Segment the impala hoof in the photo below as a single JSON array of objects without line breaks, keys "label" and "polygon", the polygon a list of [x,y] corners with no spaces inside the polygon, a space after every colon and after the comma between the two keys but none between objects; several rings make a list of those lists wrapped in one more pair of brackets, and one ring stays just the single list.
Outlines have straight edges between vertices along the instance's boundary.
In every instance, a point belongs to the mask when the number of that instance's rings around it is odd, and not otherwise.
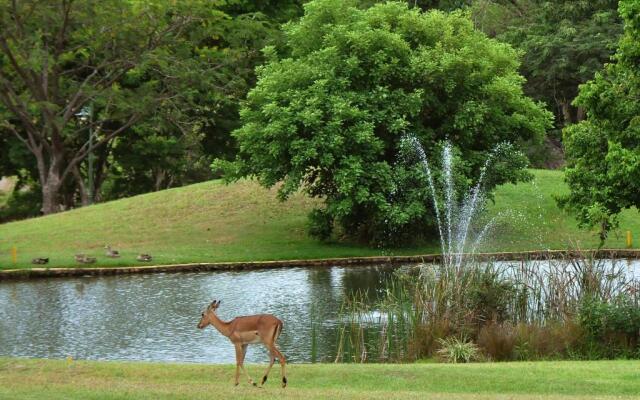
[{"label": "impala hoof", "polygon": [[287,381],[286,377],[283,377],[282,380],[282,386],[284,389],[287,385]]},{"label": "impala hoof", "polygon": [[262,379],[261,386],[263,386],[267,380],[267,376],[264,376]]}]

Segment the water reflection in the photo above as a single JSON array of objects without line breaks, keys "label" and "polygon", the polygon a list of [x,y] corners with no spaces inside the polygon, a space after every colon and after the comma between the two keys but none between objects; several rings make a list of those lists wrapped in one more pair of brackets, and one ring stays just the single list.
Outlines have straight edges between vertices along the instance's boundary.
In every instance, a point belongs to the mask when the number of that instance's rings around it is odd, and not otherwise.
[{"label": "water reflection", "polygon": [[[316,324],[318,342],[316,360],[333,360],[336,340],[335,321],[345,294],[360,290],[378,294],[383,286],[382,279],[392,272],[392,267],[334,267],[330,268],[293,268],[250,271],[136,275],[115,277],[93,277],[0,283],[0,355],[57,358],[72,356],[80,359],[169,361],[231,363],[235,362],[233,347],[228,340],[210,327],[204,330],[195,328],[202,311],[214,298],[223,300],[218,315],[228,321],[235,316],[260,313],[273,313],[284,321],[285,327],[279,341],[280,347],[291,362],[311,361],[311,323]],[[268,358],[263,346],[250,346],[247,356],[248,362],[265,362]]]}]

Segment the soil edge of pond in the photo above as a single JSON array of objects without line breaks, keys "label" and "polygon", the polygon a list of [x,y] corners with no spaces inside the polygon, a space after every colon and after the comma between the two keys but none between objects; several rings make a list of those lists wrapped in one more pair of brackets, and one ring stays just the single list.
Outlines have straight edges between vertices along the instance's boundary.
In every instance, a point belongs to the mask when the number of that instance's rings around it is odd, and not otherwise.
[{"label": "soil edge of pond", "polygon": [[[11,269],[0,270],[0,281],[26,279],[61,277],[94,276],[102,276],[126,274],[165,273],[260,269],[291,267],[318,267],[393,264],[422,263],[440,262],[442,256],[438,254],[426,254],[407,256],[382,256],[286,260],[235,262],[195,263],[156,265],[146,265],[123,267],[83,267],[49,268]],[[603,259],[640,259],[640,250],[634,249],[593,249],[591,250],[548,250],[513,252],[477,253],[473,255],[475,260],[484,261],[515,261],[557,259],[582,259],[594,258]]]}]

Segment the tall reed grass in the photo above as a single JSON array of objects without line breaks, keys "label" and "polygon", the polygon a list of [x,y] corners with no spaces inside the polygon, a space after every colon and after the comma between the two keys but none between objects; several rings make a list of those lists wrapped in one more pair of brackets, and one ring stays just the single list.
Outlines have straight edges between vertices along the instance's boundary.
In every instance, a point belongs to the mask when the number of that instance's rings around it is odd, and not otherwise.
[{"label": "tall reed grass", "polygon": [[[446,354],[445,344],[469,340],[478,345],[482,358],[497,360],[555,358],[593,358],[640,355],[638,340],[640,333],[640,282],[628,268],[624,260],[600,260],[585,256],[575,259],[526,260],[519,262],[468,262],[462,265],[425,264],[402,269],[388,280],[382,301],[371,303],[366,293],[358,292],[347,298],[342,306],[335,362],[406,361]],[[603,313],[615,314],[608,325],[603,327],[588,319],[607,317]],[[623,324],[619,315],[637,315],[638,320]],[[605,351],[601,346],[615,342],[621,351]],[[447,338],[459,338],[456,342]]]}]

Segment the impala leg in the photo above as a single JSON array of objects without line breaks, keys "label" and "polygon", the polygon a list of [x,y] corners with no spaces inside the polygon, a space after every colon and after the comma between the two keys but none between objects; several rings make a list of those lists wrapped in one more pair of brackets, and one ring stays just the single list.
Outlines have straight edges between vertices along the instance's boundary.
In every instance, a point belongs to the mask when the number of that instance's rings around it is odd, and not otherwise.
[{"label": "impala leg", "polygon": [[268,347],[267,348],[270,353],[270,362],[264,374],[261,382],[261,386],[265,386],[264,385],[267,380],[268,375],[275,361],[275,354],[272,348]]},{"label": "impala leg", "polygon": [[248,383],[254,385],[252,386],[257,386],[257,384],[253,381],[244,367],[244,361],[246,354],[246,353],[248,346],[249,345],[245,344],[241,346],[242,354],[242,358],[240,364],[240,368],[244,373],[248,379]]},{"label": "impala leg", "polygon": [[278,358],[281,365],[282,385],[284,389],[287,385],[286,371],[285,370],[286,360],[283,354],[276,348],[275,344],[274,343],[273,350],[273,351]]},{"label": "impala leg", "polygon": [[242,349],[240,345],[238,344],[233,344],[235,345],[236,355],[236,367],[235,378],[234,382],[236,387],[239,383],[239,381],[240,367],[243,360]]}]

